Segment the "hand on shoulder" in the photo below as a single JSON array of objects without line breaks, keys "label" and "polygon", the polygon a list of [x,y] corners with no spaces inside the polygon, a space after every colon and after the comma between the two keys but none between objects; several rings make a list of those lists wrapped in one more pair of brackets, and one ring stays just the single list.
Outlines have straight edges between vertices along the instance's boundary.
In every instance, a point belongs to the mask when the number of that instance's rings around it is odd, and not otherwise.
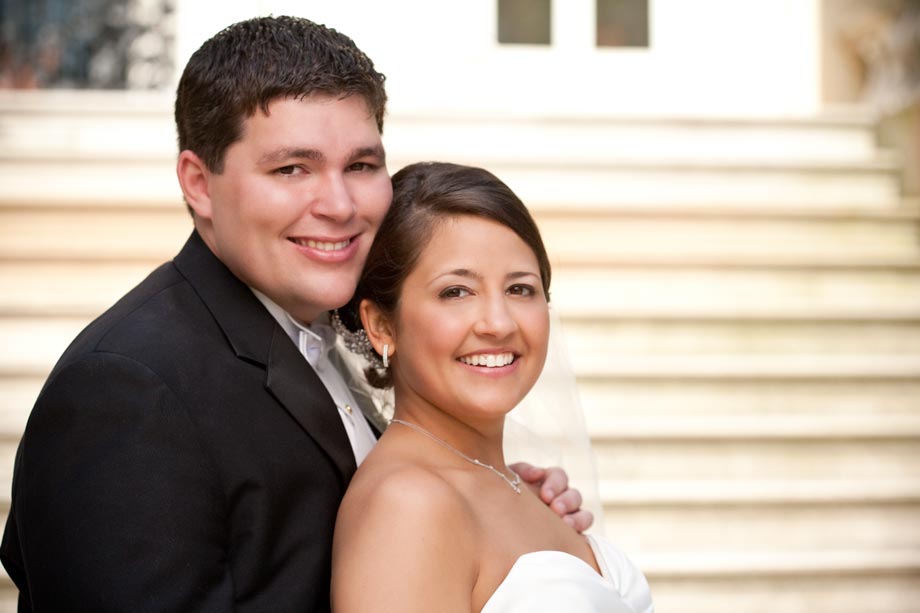
[{"label": "hand on shoulder", "polygon": [[583,502],[581,494],[577,489],[569,487],[568,476],[562,468],[556,467],[542,468],[531,465],[525,462],[519,462],[510,466],[534,492],[537,496],[553,510],[567,524],[581,534],[590,528],[594,520],[593,514],[589,510],[580,509]]}]

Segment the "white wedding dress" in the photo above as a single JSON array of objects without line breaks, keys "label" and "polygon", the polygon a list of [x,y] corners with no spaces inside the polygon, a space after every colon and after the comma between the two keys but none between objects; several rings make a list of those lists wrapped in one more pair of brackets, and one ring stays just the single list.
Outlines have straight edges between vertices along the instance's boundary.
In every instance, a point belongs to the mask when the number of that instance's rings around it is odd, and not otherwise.
[{"label": "white wedding dress", "polygon": [[610,543],[597,537],[587,537],[603,575],[599,575],[593,568],[578,557],[560,551],[539,551],[522,555],[482,609],[482,613],[557,613],[562,610],[568,613],[653,613],[654,609],[648,584],[643,574],[624,553]]}]

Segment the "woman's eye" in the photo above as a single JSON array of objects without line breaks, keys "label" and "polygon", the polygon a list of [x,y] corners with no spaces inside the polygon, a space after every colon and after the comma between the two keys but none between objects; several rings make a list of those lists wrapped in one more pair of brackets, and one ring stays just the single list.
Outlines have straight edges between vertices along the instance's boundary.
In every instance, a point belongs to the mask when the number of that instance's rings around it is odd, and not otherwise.
[{"label": "woman's eye", "polygon": [[448,299],[453,298],[459,298],[464,297],[470,295],[470,291],[466,288],[454,286],[447,288],[440,292],[439,297]]},{"label": "woman's eye", "polygon": [[534,287],[529,285],[523,284],[515,284],[510,287],[508,291],[511,295],[526,296],[532,296],[536,293]]}]

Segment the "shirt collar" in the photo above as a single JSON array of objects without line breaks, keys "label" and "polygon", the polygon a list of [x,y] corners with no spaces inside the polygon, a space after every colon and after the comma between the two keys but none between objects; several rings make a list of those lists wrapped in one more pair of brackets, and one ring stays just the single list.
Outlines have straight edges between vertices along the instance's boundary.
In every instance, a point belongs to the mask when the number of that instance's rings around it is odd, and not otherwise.
[{"label": "shirt collar", "polygon": [[311,365],[318,371],[323,369],[327,362],[328,353],[335,344],[336,335],[334,330],[329,323],[328,313],[324,313],[310,324],[303,324],[295,319],[281,307],[267,296],[254,288],[250,288],[252,292],[256,296],[295,344]]}]

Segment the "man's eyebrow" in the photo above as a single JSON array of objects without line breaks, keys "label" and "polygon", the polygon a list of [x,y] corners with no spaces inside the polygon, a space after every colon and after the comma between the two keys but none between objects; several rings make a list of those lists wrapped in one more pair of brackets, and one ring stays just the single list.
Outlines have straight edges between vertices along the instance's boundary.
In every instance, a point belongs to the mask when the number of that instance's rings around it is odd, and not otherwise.
[{"label": "man's eyebrow", "polygon": [[374,157],[384,161],[386,157],[384,148],[378,144],[374,146],[364,147],[360,147],[353,150],[350,159],[358,159],[368,157]]},{"label": "man's eyebrow", "polygon": [[316,161],[324,161],[325,157],[321,152],[315,149],[301,148],[279,148],[262,155],[259,159],[258,164],[268,164],[279,163],[293,159],[306,159]]},{"label": "man's eyebrow", "polygon": [[[315,149],[296,147],[284,147],[269,152],[261,156],[258,163],[261,165],[267,165],[281,163],[294,159],[304,159],[314,161],[322,162],[326,161],[326,156],[320,151]],[[385,159],[385,152],[382,146],[370,146],[366,147],[358,147],[351,151],[348,157],[349,161],[367,157],[374,157],[383,160]]]}]

